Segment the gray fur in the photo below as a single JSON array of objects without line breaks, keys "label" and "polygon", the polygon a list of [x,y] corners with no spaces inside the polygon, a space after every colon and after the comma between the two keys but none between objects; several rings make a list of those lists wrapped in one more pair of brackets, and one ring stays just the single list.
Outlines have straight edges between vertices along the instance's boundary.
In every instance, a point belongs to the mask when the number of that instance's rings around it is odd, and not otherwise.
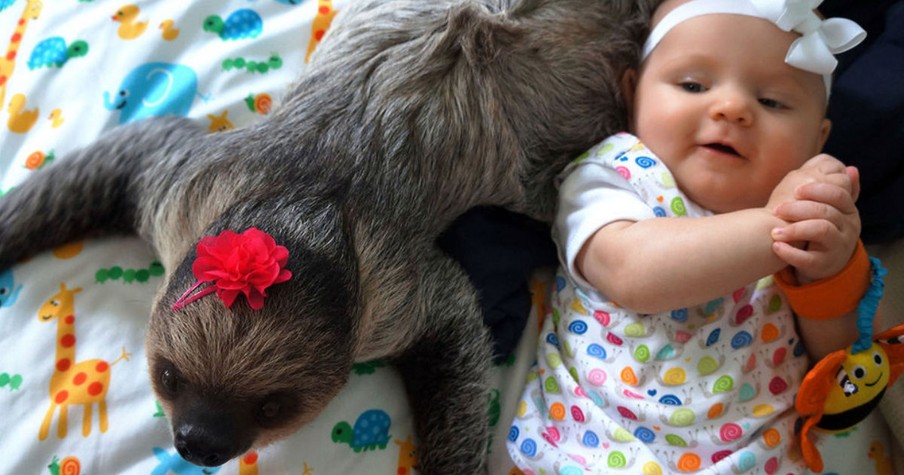
[{"label": "gray fur", "polygon": [[[354,362],[386,357],[403,373],[415,417],[421,474],[483,474],[488,430],[486,398],[490,348],[474,292],[462,270],[436,248],[435,237],[459,215],[475,205],[500,205],[547,220],[554,208],[553,176],[575,155],[624,125],[618,79],[635,61],[650,9],[658,1],[598,0],[360,0],[339,15],[308,68],[266,120],[244,129],[208,136],[189,119],[158,119],[117,129],[95,144],[41,171],[0,201],[0,269],[29,254],[99,232],[135,232],[153,245],[168,272],[154,304],[146,343],[152,383],[172,424],[177,448],[191,462],[216,466],[248,449],[285,437],[316,416],[344,384]],[[270,288],[264,310],[253,312],[241,298],[229,310],[215,297],[203,298],[174,313],[169,307],[195,281],[190,269],[198,239],[228,229],[239,232],[253,226],[270,233],[290,250],[291,281]],[[279,413],[268,420],[260,408]]]}]

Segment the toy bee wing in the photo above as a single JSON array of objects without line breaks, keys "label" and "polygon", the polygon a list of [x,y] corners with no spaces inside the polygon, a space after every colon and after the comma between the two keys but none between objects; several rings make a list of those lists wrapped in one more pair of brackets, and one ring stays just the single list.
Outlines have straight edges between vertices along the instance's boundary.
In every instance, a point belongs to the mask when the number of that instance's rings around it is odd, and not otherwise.
[{"label": "toy bee wing", "polygon": [[894,383],[901,374],[904,373],[904,325],[891,328],[881,333],[875,337],[875,341],[881,346],[888,356],[890,367],[890,380],[889,385]]},{"label": "toy bee wing", "polygon": [[846,350],[841,350],[828,355],[809,371],[802,382],[796,397],[795,404],[797,411],[805,419],[800,433],[801,451],[808,467],[817,472],[821,472],[823,468],[823,461],[810,436],[810,431],[821,419],[823,414],[826,396],[830,391],[835,381],[834,376],[846,358]]}]

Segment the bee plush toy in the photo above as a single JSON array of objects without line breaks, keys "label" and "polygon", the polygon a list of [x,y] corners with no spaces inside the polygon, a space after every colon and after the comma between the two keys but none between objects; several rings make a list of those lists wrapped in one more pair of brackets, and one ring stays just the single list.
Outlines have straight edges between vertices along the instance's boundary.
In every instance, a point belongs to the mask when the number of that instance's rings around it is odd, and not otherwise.
[{"label": "bee plush toy", "polygon": [[849,430],[862,420],[878,405],[886,390],[904,371],[904,325],[894,327],[873,337],[872,325],[878,304],[883,292],[885,270],[876,258],[871,258],[872,281],[869,289],[857,308],[860,338],[848,348],[831,353],[816,364],[804,378],[796,398],[795,405],[804,422],[801,431],[801,450],[808,467],[815,472],[821,472],[823,468],[822,458],[810,437],[810,431],[815,427],[824,431],[836,433]]}]

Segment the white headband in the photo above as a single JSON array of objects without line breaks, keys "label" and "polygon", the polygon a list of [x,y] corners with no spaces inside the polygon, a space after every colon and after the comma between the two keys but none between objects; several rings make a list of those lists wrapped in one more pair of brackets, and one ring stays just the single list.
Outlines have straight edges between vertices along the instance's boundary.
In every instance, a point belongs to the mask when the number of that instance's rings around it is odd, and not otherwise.
[{"label": "white headband", "polygon": [[831,75],[837,65],[834,55],[848,50],[859,44],[866,36],[866,32],[855,22],[842,18],[821,19],[814,11],[823,0],[694,0],[677,7],[664,16],[652,31],[645,43],[643,51],[643,60],[647,57],[670,30],[679,24],[694,17],[711,14],[733,14],[750,16],[768,20],[784,31],[794,31],[803,35],[793,42],[785,58],[786,63],[803,70],[821,75],[825,82],[827,97],[831,84]]}]

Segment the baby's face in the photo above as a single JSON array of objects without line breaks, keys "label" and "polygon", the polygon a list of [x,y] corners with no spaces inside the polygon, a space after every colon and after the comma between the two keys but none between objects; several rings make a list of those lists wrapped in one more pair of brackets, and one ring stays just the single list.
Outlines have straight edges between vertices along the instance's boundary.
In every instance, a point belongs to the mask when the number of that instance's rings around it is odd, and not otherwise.
[{"label": "baby's face", "polygon": [[682,190],[694,201],[715,212],[726,212],[765,205],[773,189],[788,172],[797,168],[820,151],[829,131],[829,123],[824,117],[826,96],[822,77],[785,64],[784,58],[796,34],[783,32],[766,20],[740,15],[714,14],[693,18],[674,27],[645,60],[637,77],[631,120],[634,133],[669,166]]}]

